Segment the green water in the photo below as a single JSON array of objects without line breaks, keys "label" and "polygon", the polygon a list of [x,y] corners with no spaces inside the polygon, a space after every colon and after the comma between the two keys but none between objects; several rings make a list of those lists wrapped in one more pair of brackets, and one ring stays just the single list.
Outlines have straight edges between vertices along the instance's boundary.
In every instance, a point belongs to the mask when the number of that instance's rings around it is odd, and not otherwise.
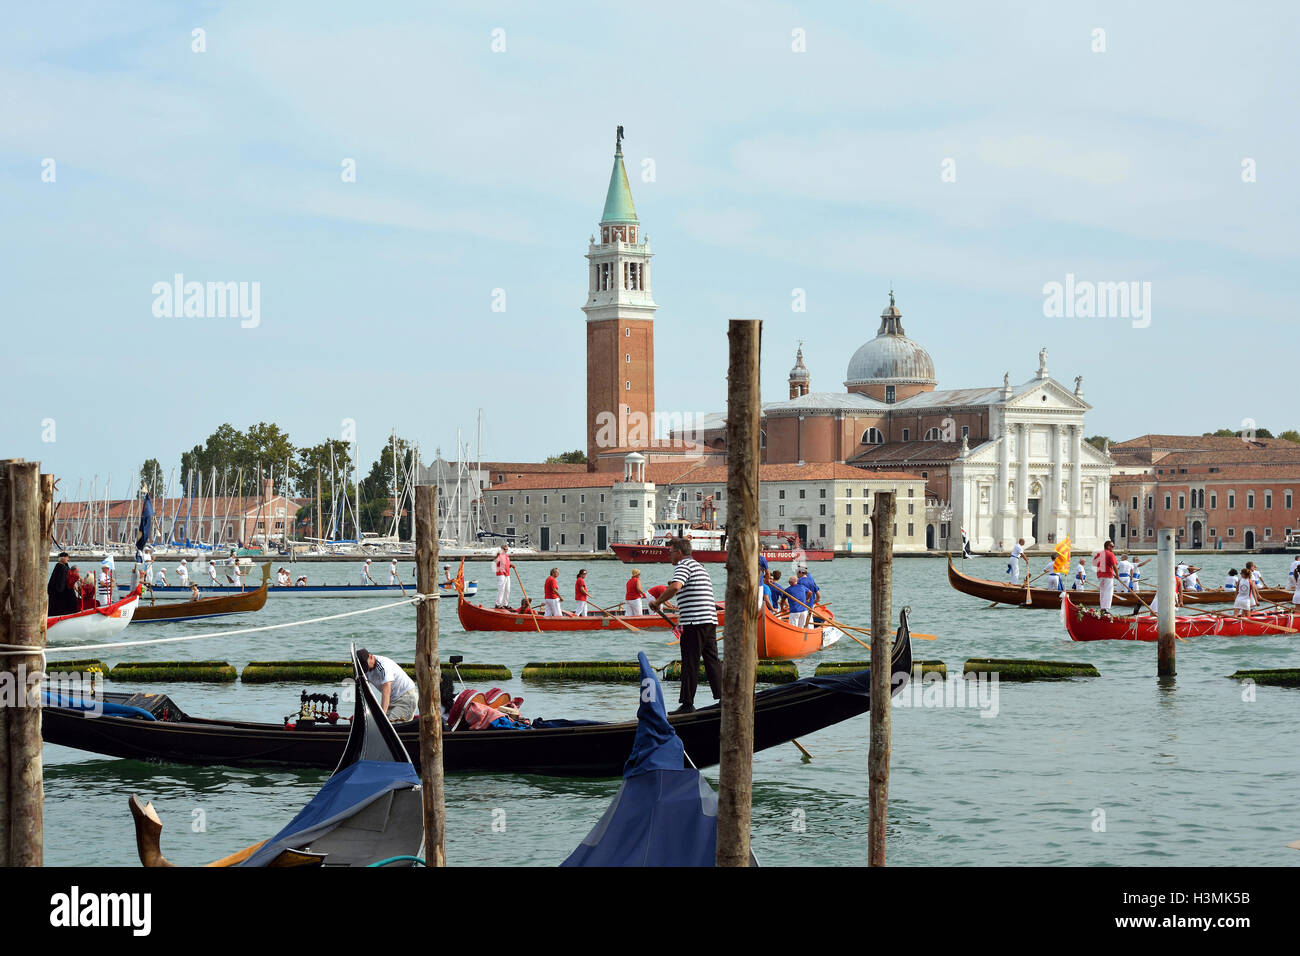
[{"label": "green water", "polygon": [[[915,657],[943,659],[954,674],[969,657],[1028,657],[1093,662],[1101,678],[1058,683],[1000,684],[985,706],[894,706],[888,855],[895,865],[1143,864],[1296,865],[1300,854],[1284,845],[1300,837],[1300,762],[1294,736],[1300,717],[1300,690],[1258,686],[1251,701],[1228,675],[1242,668],[1300,667],[1300,639],[1285,636],[1241,639],[1199,638],[1177,644],[1178,679],[1164,687],[1156,679],[1155,645],[1124,642],[1073,644],[1055,612],[992,608],[948,588],[941,558],[896,560],[894,606],[911,605],[913,630],[939,635],[938,642],[915,641]],[[155,765],[45,747],[46,863],[53,865],[137,865],[128,798],[133,792],[153,801],[164,823],[163,850],[177,864],[203,863],[267,837],[288,821],[322,784],[326,773]],[[808,764],[792,744],[757,754],[754,767],[754,851],[764,865],[854,865],[866,862],[868,717],[864,715],[801,740],[815,758]],[[453,865],[512,864],[555,865],[567,856],[602,814],[619,783],[493,774],[448,777],[447,857]],[[406,607],[325,624],[97,655],[105,660],[224,659],[240,667],[254,659],[345,658],[349,640],[401,661],[414,659],[414,611]],[[507,664],[517,676],[526,661],[583,658],[631,659],[642,648],[656,665],[673,658],[665,634],[467,634],[459,627],[451,601],[441,603],[440,651],[472,661]],[[276,721],[295,710],[300,685],[174,684],[162,688],[193,715]],[[523,697],[528,715],[627,719],[637,710],[636,685],[524,685],[517,677],[504,686]],[[366,606],[363,601],[271,599],[259,614],[204,623],[131,626],[125,636],[138,639],[200,633],[307,618]],[[813,566],[814,574],[844,621],[866,624],[870,561],[855,558]],[[621,601],[628,568],[612,562],[591,562],[588,575],[595,604]],[[313,582],[351,583],[360,562],[303,565]],[[809,675],[819,660],[861,660],[866,651],[847,639],[799,665]],[[1202,582],[1216,584],[1241,557],[1205,557]],[[485,585],[477,600],[491,604],[493,576],[487,563],[466,564],[467,574]],[[1289,556],[1256,558],[1270,584],[1285,577]],[[999,578],[1005,559],[975,559],[965,569],[976,576]],[[539,596],[546,565],[519,564],[530,594]],[[644,566],[646,586],[667,580],[667,566]],[[568,595],[579,564],[562,562],[561,580]],[[726,575],[711,568],[719,596]]]}]

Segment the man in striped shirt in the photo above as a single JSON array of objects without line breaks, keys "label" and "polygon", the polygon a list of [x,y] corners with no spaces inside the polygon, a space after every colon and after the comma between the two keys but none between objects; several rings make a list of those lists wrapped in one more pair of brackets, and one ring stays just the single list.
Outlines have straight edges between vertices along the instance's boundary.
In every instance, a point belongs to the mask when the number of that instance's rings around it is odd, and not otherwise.
[{"label": "man in striped shirt", "polygon": [[720,698],[721,682],[720,662],[717,651],[717,611],[712,584],[706,569],[691,556],[691,541],[678,537],[668,541],[669,556],[676,566],[673,577],[662,594],[653,598],[650,603],[650,612],[657,612],[661,606],[677,596],[678,622],[681,628],[681,662],[682,668],[680,698],[681,705],[674,713],[693,713],[700,661],[702,654],[706,676],[715,701]]}]

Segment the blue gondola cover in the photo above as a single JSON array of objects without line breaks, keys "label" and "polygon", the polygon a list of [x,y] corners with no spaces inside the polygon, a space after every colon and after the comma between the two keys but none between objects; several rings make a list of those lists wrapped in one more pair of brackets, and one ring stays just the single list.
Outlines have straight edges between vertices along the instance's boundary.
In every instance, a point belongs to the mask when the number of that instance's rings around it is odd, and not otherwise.
[{"label": "blue gondola cover", "polygon": [[717,798],[707,781],[693,768],[683,769],[683,746],[667,718],[661,686],[644,653],[638,653],[642,679],[637,731],[632,751],[624,767],[624,779],[607,812],[562,866],[714,866],[717,832]]}]

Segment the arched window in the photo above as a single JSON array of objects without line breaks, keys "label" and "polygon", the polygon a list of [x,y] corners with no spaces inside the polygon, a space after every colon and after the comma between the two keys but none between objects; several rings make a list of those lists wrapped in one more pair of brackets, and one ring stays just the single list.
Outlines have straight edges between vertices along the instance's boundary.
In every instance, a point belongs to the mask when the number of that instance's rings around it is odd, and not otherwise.
[{"label": "arched window", "polygon": [[870,427],[864,431],[861,440],[861,444],[879,444],[883,443],[883,436],[880,430],[874,427]]},{"label": "arched window", "polygon": [[932,427],[925,432],[924,440],[929,441],[937,441],[942,440],[942,432],[940,428],[936,427]]}]

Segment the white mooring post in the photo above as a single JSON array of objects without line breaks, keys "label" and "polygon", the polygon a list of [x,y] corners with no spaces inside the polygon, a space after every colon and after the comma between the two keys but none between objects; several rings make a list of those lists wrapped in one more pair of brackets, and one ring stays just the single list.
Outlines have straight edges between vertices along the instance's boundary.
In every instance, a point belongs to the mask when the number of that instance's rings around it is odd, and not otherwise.
[{"label": "white mooring post", "polygon": [[1166,528],[1158,531],[1158,568],[1157,573],[1158,595],[1157,619],[1158,637],[1158,677],[1171,677],[1175,676],[1175,625],[1176,607],[1174,530]]}]

